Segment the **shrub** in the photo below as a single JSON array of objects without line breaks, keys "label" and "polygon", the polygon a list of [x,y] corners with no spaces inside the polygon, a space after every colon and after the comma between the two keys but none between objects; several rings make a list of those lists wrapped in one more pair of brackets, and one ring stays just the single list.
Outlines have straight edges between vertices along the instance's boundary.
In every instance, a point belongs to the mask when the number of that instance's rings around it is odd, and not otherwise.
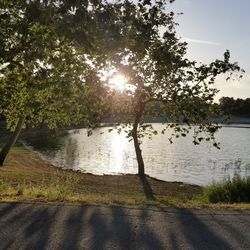
[{"label": "shrub", "polygon": [[217,182],[210,185],[206,187],[204,191],[206,196],[210,202],[215,203],[221,202],[228,203],[249,203],[250,201],[250,176],[247,176],[243,177],[238,174],[236,174],[231,178],[229,178],[221,182]]}]

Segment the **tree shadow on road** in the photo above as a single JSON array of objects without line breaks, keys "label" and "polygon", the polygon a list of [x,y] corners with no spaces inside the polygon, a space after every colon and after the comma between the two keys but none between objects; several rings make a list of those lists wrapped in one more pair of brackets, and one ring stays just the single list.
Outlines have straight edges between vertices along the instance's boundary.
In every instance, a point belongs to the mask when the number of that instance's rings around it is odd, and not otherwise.
[{"label": "tree shadow on road", "polygon": [[205,220],[201,222],[201,219],[189,209],[180,209],[176,219],[180,225],[180,229],[184,236],[188,244],[189,245],[194,249],[214,249],[212,250],[221,249],[232,249],[232,248],[228,242],[219,235],[219,231],[215,230],[216,229],[212,226],[211,228],[210,221]]},{"label": "tree shadow on road", "polygon": [[[244,246],[246,249],[250,247],[249,238],[249,233],[246,229],[244,233],[239,225],[232,225],[229,220],[225,225],[225,218],[213,220],[214,216],[190,209],[159,208],[151,207],[146,208],[99,205],[49,204],[26,203],[0,203],[0,223],[2,226],[0,233],[0,249],[51,249],[55,250],[74,249],[120,249],[124,250],[135,249],[153,249],[157,250],[170,249],[235,249]],[[249,220],[250,213],[244,217]],[[225,235],[222,231],[227,231],[231,231]],[[249,225],[245,223],[245,228]]]},{"label": "tree shadow on road", "polygon": [[147,199],[150,200],[155,200],[154,194],[149,182],[148,181],[146,176],[141,176],[139,177],[142,184],[144,193]]},{"label": "tree shadow on road", "polygon": [[[238,214],[234,215],[235,214],[224,215],[222,219],[218,216],[213,216],[213,219],[215,223],[219,226],[223,225],[223,231],[230,235],[230,238],[233,239],[240,244],[243,242],[247,242],[249,239],[241,232],[245,230],[250,230],[249,224],[248,225],[246,220],[246,218],[243,213],[239,216]],[[237,230],[235,226],[236,226],[237,223],[241,223],[243,226],[241,229],[241,231]],[[233,222],[232,221],[230,217],[233,216],[233,218],[237,218],[237,221]],[[247,249],[247,247],[242,247],[245,249]],[[248,223],[250,222],[250,220],[248,220]]]}]

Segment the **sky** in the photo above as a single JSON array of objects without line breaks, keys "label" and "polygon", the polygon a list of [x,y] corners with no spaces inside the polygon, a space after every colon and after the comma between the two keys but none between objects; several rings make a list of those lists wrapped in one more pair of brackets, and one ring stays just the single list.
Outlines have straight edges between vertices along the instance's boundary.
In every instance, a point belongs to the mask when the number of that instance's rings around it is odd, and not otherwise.
[{"label": "sky", "polygon": [[226,49],[230,49],[231,59],[232,62],[238,62],[240,67],[242,67],[246,72],[242,80],[238,80],[226,82],[225,77],[221,77],[216,82],[216,86],[220,91],[216,98],[216,100],[223,96],[227,96],[237,98],[250,98],[250,0],[176,0],[173,4],[169,6],[169,10],[173,10],[175,13],[180,12],[185,13],[176,17],[176,21],[180,24],[177,28],[177,35],[181,37],[188,42],[188,58],[199,62],[208,63],[216,59],[223,59],[223,55]]}]

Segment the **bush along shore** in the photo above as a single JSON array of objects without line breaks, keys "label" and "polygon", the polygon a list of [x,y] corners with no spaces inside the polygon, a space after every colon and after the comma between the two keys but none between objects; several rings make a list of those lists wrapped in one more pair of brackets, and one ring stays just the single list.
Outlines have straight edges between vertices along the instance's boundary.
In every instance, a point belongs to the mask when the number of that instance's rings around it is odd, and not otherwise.
[{"label": "bush along shore", "polygon": [[220,182],[214,183],[205,188],[204,192],[209,201],[213,203],[223,202],[226,203],[250,203],[250,176],[241,176],[237,173],[235,173],[233,177]]},{"label": "bush along shore", "polygon": [[[54,167],[43,161],[35,152],[19,147],[15,147],[11,152],[4,167],[0,168],[0,201],[23,201],[64,202],[78,202],[115,204],[138,205],[172,206],[179,207],[198,207],[202,206],[223,207],[250,208],[249,197],[250,178],[235,177],[232,181],[227,181],[220,184],[214,184],[208,187],[204,188],[194,185],[175,182],[165,182],[149,177],[141,178],[136,175],[121,175],[117,176],[107,175],[101,176],[81,173]],[[237,191],[241,195],[237,199]],[[233,194],[229,195],[230,191]]]}]

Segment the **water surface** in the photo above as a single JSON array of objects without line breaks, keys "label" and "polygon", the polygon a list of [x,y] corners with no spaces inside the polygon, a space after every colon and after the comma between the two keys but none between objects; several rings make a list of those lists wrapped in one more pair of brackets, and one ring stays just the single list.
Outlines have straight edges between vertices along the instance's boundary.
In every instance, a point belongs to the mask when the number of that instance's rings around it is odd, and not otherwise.
[{"label": "water surface", "polygon": [[[181,138],[174,140],[173,144],[168,143],[169,134],[161,134],[154,136],[152,140],[145,138],[143,139],[142,150],[147,174],[156,178],[167,181],[178,181],[201,185],[205,185],[215,180],[220,180],[232,174],[236,170],[237,166],[241,168],[241,174],[246,175],[250,175],[250,128],[245,125],[242,127],[223,127],[217,134],[217,138],[221,145],[220,151],[207,142],[197,146],[192,145],[192,138]],[[25,140],[25,143],[41,153],[42,157],[57,166],[94,174],[133,174],[137,173],[137,165],[136,158],[132,142],[129,142],[124,131],[119,135],[116,131],[108,132],[109,127],[104,127],[94,130],[93,135],[88,138],[86,129],[70,130],[59,136],[49,134],[37,133],[30,134]],[[153,124],[157,129],[161,130],[163,125],[159,124]]]}]

